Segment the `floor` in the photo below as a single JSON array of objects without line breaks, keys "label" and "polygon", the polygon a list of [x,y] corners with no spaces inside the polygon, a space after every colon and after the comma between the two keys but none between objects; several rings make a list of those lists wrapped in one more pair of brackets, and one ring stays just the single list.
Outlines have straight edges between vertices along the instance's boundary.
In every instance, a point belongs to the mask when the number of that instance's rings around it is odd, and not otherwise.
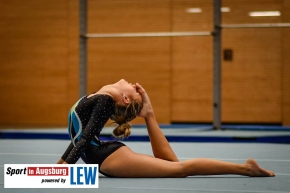
[{"label": "floor", "polygon": [[[127,179],[117,178],[108,178],[100,174],[99,179],[99,189],[86,189],[85,192],[92,192],[111,193],[115,192],[128,193],[143,193],[156,192],[160,193],[191,192],[212,193],[216,192],[235,193],[245,192],[260,193],[275,193],[290,193],[290,146],[286,143],[273,143],[246,141],[230,143],[228,142],[209,142],[205,140],[204,142],[174,142],[174,140],[170,144],[180,160],[184,160],[194,158],[211,158],[238,163],[244,163],[248,157],[256,159],[261,166],[275,172],[277,176],[269,178],[253,178],[235,175],[205,176],[193,176],[181,179],[165,178],[152,179],[134,178]],[[68,139],[29,139],[9,138],[1,137],[0,142],[0,193],[22,193],[27,192],[32,193],[36,192],[47,193],[51,192],[55,193],[62,192],[79,192],[79,189],[4,189],[4,164],[54,164],[60,157],[69,143]],[[134,151],[151,155],[152,153],[149,141],[133,141],[128,140],[123,142]],[[233,136],[233,133],[238,131],[223,131],[223,134],[219,133],[210,132],[206,135],[213,136]],[[190,130],[183,130],[184,134],[189,135]],[[138,135],[144,134],[146,131],[137,131]],[[252,135],[245,133],[241,136],[255,136],[258,134]],[[164,128],[164,133],[170,135],[169,131]],[[287,135],[284,133],[279,133],[282,135]],[[13,131],[10,128],[9,132]],[[77,162],[82,164],[82,161]],[[275,135],[278,133],[271,133]],[[194,130],[193,133],[198,131]]]}]

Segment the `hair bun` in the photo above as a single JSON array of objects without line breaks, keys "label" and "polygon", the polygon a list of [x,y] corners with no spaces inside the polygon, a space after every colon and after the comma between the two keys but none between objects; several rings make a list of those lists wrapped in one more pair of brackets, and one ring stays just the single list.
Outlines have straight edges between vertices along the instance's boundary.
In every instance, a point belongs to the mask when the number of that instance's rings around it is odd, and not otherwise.
[{"label": "hair bun", "polygon": [[131,133],[130,128],[131,130],[131,125],[127,123],[122,123],[113,130],[113,136],[117,138],[124,138],[128,137]]}]

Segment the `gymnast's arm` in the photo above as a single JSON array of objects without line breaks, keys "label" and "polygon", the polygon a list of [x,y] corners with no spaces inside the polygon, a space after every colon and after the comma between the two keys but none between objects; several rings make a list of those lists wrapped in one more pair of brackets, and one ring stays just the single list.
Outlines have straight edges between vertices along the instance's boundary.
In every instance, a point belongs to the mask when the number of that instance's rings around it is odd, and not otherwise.
[{"label": "gymnast's arm", "polygon": [[72,142],[71,142],[68,147],[64,153],[58,161],[57,164],[62,164],[66,161],[63,161],[66,159],[73,148],[74,147]]}]

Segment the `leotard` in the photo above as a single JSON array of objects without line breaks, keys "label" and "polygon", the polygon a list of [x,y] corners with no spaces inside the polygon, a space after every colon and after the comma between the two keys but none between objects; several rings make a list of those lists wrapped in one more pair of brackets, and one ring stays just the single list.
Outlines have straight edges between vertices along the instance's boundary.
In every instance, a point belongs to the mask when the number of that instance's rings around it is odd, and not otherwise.
[{"label": "leotard", "polygon": [[64,154],[63,153],[62,159],[66,162],[70,164],[76,163],[79,159],[81,157],[84,162],[90,164],[99,164],[99,169],[103,161],[111,154],[119,148],[126,145],[122,143],[117,141],[112,141],[106,142],[100,141],[100,133],[106,123],[114,111],[115,103],[112,97],[108,95],[102,94],[98,94],[91,97],[85,96],[80,99],[71,109],[69,113],[68,120],[68,131],[70,136],[71,142]]}]

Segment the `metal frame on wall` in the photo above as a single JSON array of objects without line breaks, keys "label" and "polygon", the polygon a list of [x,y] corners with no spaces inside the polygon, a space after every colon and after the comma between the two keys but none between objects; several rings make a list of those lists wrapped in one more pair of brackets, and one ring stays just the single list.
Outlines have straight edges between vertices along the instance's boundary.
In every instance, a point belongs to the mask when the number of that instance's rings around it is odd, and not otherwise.
[{"label": "metal frame on wall", "polygon": [[87,30],[87,0],[80,0],[80,20],[79,18],[80,24],[79,23],[80,29],[80,38],[79,57],[80,55],[79,62],[79,92],[80,96],[82,96],[86,95],[87,91],[87,36],[86,38]]},{"label": "metal frame on wall", "polygon": [[217,129],[215,130],[221,129],[221,85],[222,87],[221,80],[221,39],[222,31],[220,26],[221,24],[221,0],[213,0],[214,5],[213,8],[214,8],[213,13],[214,11],[213,18],[213,25],[214,23],[213,30],[213,129]]},{"label": "metal frame on wall", "polygon": [[222,86],[221,80],[222,74],[221,67],[221,63],[222,28],[261,28],[286,27],[290,27],[290,23],[273,23],[251,24],[222,24],[221,17],[221,0],[213,0],[213,31],[183,32],[167,32],[145,33],[115,33],[103,34],[99,33],[95,34],[87,34],[87,0],[80,0],[80,42],[80,48],[79,53],[80,55],[79,75],[79,93],[81,97],[87,94],[87,38],[103,38],[120,37],[118,38],[127,37],[161,37],[184,36],[213,36],[213,129],[217,130],[221,129],[221,94]]}]

